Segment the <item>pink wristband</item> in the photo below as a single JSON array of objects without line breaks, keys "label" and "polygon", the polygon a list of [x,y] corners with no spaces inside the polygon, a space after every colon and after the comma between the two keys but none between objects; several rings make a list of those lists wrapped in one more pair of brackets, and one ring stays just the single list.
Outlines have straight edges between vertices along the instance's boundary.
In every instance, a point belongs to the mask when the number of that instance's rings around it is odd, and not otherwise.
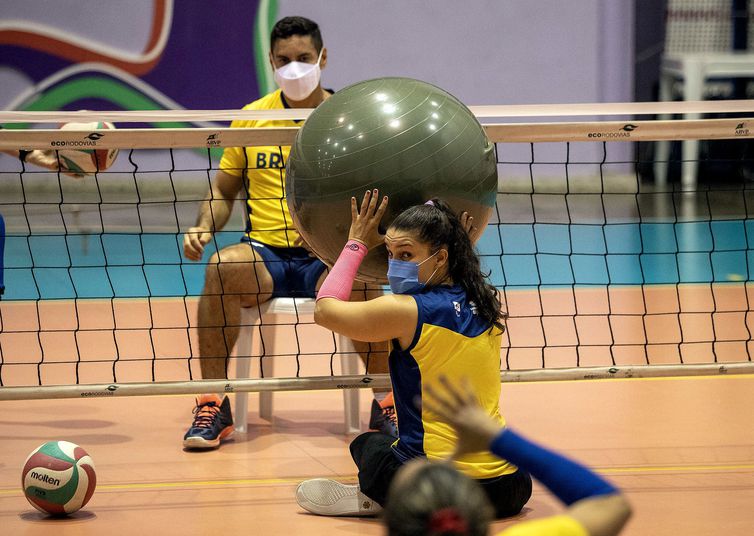
[{"label": "pink wristband", "polygon": [[346,244],[335,264],[330,271],[318,292],[316,300],[329,297],[344,301],[349,300],[354,280],[359,267],[364,258],[368,252],[368,248],[360,242],[353,240],[349,240]]}]

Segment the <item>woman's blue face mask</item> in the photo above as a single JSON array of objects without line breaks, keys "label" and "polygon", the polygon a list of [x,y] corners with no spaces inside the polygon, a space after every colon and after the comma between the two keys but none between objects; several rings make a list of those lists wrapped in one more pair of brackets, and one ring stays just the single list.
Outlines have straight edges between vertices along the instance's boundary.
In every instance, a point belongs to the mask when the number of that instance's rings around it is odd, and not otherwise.
[{"label": "woman's blue face mask", "polygon": [[440,252],[440,249],[426,259],[418,263],[394,259],[389,259],[387,276],[391,290],[395,294],[415,294],[422,291],[435,275],[437,267],[425,283],[420,282],[418,278],[419,267]]}]

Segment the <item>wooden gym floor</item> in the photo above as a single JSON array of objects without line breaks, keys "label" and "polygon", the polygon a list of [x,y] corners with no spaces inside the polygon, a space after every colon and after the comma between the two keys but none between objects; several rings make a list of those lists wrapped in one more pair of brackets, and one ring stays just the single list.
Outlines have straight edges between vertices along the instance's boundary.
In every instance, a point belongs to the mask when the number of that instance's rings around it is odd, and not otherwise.
[{"label": "wooden gym floor", "polygon": [[[250,430],[212,452],[185,452],[180,441],[192,418],[193,398],[186,396],[0,402],[0,535],[132,533],[191,534],[241,533],[264,534],[382,534],[378,519],[316,518],[296,506],[295,486],[306,477],[331,477],[353,482],[356,471],[347,449],[350,438],[342,434],[342,395],[334,392],[276,393],[275,422],[261,421],[254,412],[258,397],[251,396]],[[636,511],[624,535],[751,535],[754,528],[754,375],[744,376],[503,384],[500,406],[509,423],[526,434],[598,469],[625,491]],[[75,371],[81,383],[112,382],[114,356],[118,357],[118,382],[148,381],[152,368],[159,381],[187,379],[186,360],[169,360],[170,356],[191,355],[195,334],[189,319],[195,317],[195,300],[109,300],[0,303],[3,385],[35,385],[39,369],[44,385],[76,383]],[[712,345],[693,342],[708,340],[715,327],[717,357],[721,362],[747,361],[748,330],[754,319],[748,310],[754,293],[747,285],[729,284],[711,289],[656,286],[644,291],[616,288],[610,299],[596,291],[579,291],[577,305],[594,316],[546,326],[549,343],[575,344],[577,330],[580,344],[610,344],[603,334],[611,332],[616,342],[644,349],[649,338],[653,343],[651,355],[615,355],[618,365],[677,363],[681,353],[687,362],[710,362]],[[67,519],[51,519],[40,514],[27,503],[20,490],[21,467],[30,450],[54,438],[77,442],[89,452],[96,464],[99,487],[85,509]],[[567,291],[508,294],[509,331],[519,347],[536,346],[542,337],[539,302],[548,308],[545,314],[576,315],[574,300]],[[332,335],[311,324],[273,328],[279,354],[295,353],[297,339],[305,340],[310,351],[332,353]],[[550,515],[563,509],[547,490],[535,483],[534,495],[519,518],[495,523],[495,531],[519,520]],[[541,352],[508,354],[511,368],[535,368],[541,366]],[[301,359],[301,376],[329,374],[329,359]],[[550,352],[547,366],[576,366],[571,353]],[[282,376],[295,375],[296,360],[277,358],[275,371]],[[687,342],[680,346],[676,312],[683,305],[694,314],[680,316]],[[596,317],[610,312],[610,302],[635,319]],[[362,424],[366,422],[371,393],[362,391]],[[648,334],[641,315],[645,311],[655,314]],[[608,365],[584,356],[580,366]],[[36,367],[43,354],[45,366]]]},{"label": "wooden gym floor", "polygon": [[[0,420],[0,524],[3,534],[197,534],[247,533],[256,534],[381,534],[380,521],[369,519],[325,518],[309,515],[297,506],[293,493],[298,482],[309,477],[331,477],[354,482],[355,468],[346,449],[350,438],[342,435],[342,398],[338,392],[277,393],[275,421],[267,424],[254,414],[256,399],[253,395],[249,435],[238,435],[215,452],[185,452],[180,439],[191,420],[192,398],[187,396],[3,402]],[[636,510],[624,535],[682,534],[686,536],[715,534],[748,535],[754,530],[754,376],[673,378],[505,384],[500,404],[509,422],[525,433],[596,468],[624,490]],[[27,503],[20,490],[20,470],[25,457],[36,446],[51,439],[67,439],[87,448],[97,467],[98,489],[85,509],[67,519],[51,519],[40,514]],[[536,483],[533,497],[519,518],[495,523],[496,531],[519,519],[532,519],[560,511],[562,507],[546,489]],[[370,393],[362,392],[363,409],[368,405]]]}]

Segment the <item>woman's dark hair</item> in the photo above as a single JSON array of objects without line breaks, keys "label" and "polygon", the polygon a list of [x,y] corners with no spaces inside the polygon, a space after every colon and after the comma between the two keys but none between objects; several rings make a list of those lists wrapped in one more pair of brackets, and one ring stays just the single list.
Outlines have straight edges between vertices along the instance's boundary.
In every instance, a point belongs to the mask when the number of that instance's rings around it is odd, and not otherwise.
[{"label": "woman's dark hair", "polygon": [[323,45],[321,34],[317,23],[307,18],[298,16],[283,17],[276,23],[271,32],[270,43],[270,50],[274,49],[275,42],[280,39],[286,39],[294,35],[305,36],[310,36],[313,44],[318,54],[321,50]]},{"label": "woman's dark hair", "polygon": [[410,207],[395,218],[390,227],[398,230],[416,233],[421,242],[430,244],[433,252],[444,246],[448,248],[449,273],[454,283],[461,286],[470,300],[475,303],[479,316],[503,330],[502,318],[506,315],[501,311],[501,304],[496,287],[488,282],[489,274],[484,274],[481,270],[480,261],[469,236],[457,216],[447,203],[439,199],[432,199],[430,203]]},{"label": "woman's dark hair", "polygon": [[489,523],[493,520],[493,509],[484,491],[479,483],[459,472],[449,465],[426,463],[413,474],[402,479],[396,476],[389,490],[386,507],[382,515],[390,536],[449,536],[453,535],[482,536],[487,535]]}]

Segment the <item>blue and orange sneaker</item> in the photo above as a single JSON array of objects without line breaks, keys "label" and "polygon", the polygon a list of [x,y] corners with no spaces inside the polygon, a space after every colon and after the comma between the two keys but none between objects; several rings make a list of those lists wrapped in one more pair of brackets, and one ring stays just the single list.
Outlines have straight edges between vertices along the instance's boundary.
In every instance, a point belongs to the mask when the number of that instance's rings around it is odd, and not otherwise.
[{"label": "blue and orange sneaker", "polygon": [[369,424],[369,429],[381,432],[396,438],[398,437],[398,428],[397,417],[394,404],[393,393],[391,392],[380,402],[373,398]]},{"label": "blue and orange sneaker", "polygon": [[196,401],[196,406],[194,410],[194,421],[184,437],[183,446],[189,449],[207,449],[219,447],[221,441],[231,436],[233,432],[233,422],[229,400],[226,395],[221,401],[217,394],[200,395]]}]

